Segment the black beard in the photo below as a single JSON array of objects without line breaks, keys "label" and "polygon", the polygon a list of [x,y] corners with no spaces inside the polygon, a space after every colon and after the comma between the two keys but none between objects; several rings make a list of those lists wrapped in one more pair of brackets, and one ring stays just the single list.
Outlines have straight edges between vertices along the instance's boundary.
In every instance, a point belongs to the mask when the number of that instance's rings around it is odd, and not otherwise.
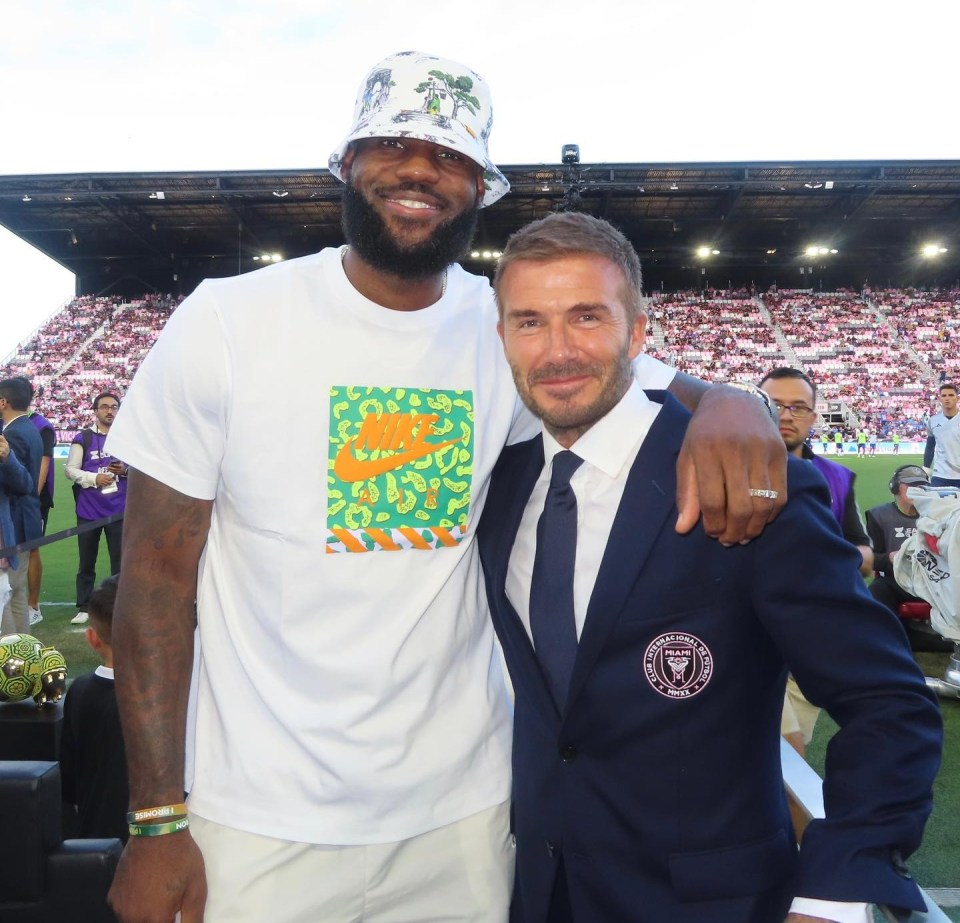
[{"label": "black beard", "polygon": [[[465,254],[473,237],[478,219],[479,207],[473,206],[438,226],[429,238],[413,246],[405,246],[393,236],[378,211],[348,182],[343,188],[341,225],[347,242],[369,265],[383,272],[408,280],[422,280],[439,274]],[[418,189],[414,183],[406,187],[410,192]]]}]

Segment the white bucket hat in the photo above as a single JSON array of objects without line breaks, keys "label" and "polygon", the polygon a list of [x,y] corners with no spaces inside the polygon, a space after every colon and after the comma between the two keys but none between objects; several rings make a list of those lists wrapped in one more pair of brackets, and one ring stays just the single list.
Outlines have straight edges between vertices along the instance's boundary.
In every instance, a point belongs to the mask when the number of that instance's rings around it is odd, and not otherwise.
[{"label": "white bucket hat", "polygon": [[356,102],[353,128],[329,158],[328,165],[332,174],[342,181],[341,165],[350,143],[358,139],[383,137],[412,138],[447,147],[466,156],[482,167],[485,190],[481,206],[490,206],[510,190],[509,182],[489,158],[487,147],[493,116],[489,90],[482,78],[469,68],[450,60],[416,52],[402,52],[387,57],[371,70],[359,90]]}]

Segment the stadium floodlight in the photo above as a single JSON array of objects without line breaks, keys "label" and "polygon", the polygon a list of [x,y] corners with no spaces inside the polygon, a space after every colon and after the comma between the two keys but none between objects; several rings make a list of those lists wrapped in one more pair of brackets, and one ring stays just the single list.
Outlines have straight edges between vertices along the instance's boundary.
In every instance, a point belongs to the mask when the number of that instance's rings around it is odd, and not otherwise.
[{"label": "stadium floodlight", "polygon": [[833,255],[838,253],[837,249],[822,245],[818,244],[807,246],[804,251],[804,256],[811,257]]},{"label": "stadium floodlight", "polygon": [[497,250],[493,250],[495,251],[492,251],[492,258],[496,260],[500,259],[502,255],[501,251]]},{"label": "stadium floodlight", "polygon": [[934,258],[939,256],[940,254],[948,252],[947,248],[938,243],[931,243],[923,246],[921,250],[922,256],[926,258]]},{"label": "stadium floodlight", "polygon": [[479,259],[480,257],[480,251],[476,250],[472,250],[470,254],[470,257],[474,259]]},{"label": "stadium floodlight", "polygon": [[278,253],[273,253],[271,256],[271,260],[274,262],[279,262],[283,260],[282,254]]},{"label": "stadium floodlight", "polygon": [[696,251],[697,256],[702,259],[706,259],[713,255],[718,255],[720,251],[707,246],[701,246]]}]

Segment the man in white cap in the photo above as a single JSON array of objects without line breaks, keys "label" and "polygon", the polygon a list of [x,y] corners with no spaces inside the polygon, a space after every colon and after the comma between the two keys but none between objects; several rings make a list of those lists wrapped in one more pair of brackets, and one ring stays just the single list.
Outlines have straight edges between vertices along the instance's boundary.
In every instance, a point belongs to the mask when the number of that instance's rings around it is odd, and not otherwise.
[{"label": "man in white cap", "polygon": [[[514,871],[509,827],[510,711],[482,591],[473,532],[502,446],[535,432],[535,420],[522,409],[500,347],[490,284],[455,264],[472,237],[478,209],[496,202],[509,186],[486,152],[493,115],[486,85],[473,71],[454,62],[412,52],[389,57],[370,72],[358,96],[354,128],[330,159],[330,170],[344,181],[343,226],[348,245],[237,277],[204,282],[177,310],[134,380],[107,445],[131,465],[121,581],[115,618],[116,681],[130,772],[131,832],[110,896],[123,923],[222,921],[466,921],[504,923]],[[782,444],[758,400],[720,387],[706,395],[683,470],[680,529],[691,529],[703,507],[705,528],[726,543],[750,539],[780,509],[785,471]],[[185,720],[194,646],[194,599],[198,630],[191,779],[184,780]],[[673,371],[648,358],[636,372],[647,387],[671,384]],[[670,387],[694,397],[707,387],[679,375]],[[280,391],[310,400],[271,400]]]}]

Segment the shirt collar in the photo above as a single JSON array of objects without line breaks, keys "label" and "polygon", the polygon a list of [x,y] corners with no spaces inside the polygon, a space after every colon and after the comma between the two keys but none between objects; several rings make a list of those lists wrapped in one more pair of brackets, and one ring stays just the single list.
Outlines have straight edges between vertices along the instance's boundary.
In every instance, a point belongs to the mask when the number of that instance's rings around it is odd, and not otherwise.
[{"label": "shirt collar", "polygon": [[114,680],[114,672],[113,668],[103,665],[99,665],[94,671],[97,676],[111,680]]},{"label": "shirt collar", "polygon": [[[570,449],[577,455],[612,478],[616,477],[625,465],[632,462],[637,444],[645,437],[661,406],[650,400],[637,382],[633,380],[627,391],[617,404],[578,439]],[[565,450],[545,428],[543,438],[545,468],[549,467],[555,454]]]}]

